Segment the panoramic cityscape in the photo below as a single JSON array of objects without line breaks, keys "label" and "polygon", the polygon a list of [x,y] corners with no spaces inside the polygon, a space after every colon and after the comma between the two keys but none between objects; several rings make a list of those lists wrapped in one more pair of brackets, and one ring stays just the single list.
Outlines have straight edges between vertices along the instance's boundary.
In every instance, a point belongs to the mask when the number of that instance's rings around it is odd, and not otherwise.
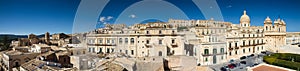
[{"label": "panoramic cityscape", "polygon": [[[18,2],[18,0],[0,0],[0,15],[2,15],[0,22],[0,71],[300,71],[300,31],[298,22],[300,22],[300,15],[298,10],[300,1],[294,0],[288,0],[279,2],[268,0],[263,1],[259,0],[248,1],[244,0],[197,0],[187,1],[181,0],[177,1],[173,0],[125,0],[121,1],[115,0],[52,0],[39,1],[31,0]],[[289,6],[276,6],[279,4],[289,4]],[[264,8],[257,8],[257,6],[264,6]],[[271,6],[265,6],[267,2]],[[250,4],[239,4],[245,2]],[[25,18],[20,20],[14,19]],[[25,7],[30,10],[24,9]],[[255,5],[251,4],[258,3]]]}]

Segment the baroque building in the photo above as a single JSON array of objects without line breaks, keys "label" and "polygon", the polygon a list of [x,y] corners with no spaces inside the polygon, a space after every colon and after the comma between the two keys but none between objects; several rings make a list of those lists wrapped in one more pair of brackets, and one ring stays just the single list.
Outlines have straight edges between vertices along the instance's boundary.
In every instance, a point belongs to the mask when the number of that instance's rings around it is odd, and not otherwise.
[{"label": "baroque building", "polygon": [[270,48],[267,48],[271,51],[275,52],[279,52],[280,51],[279,48],[280,47],[286,44],[286,24],[283,19],[278,18],[278,19],[273,22],[272,21],[269,17],[267,17],[264,22],[265,38],[266,40],[264,41],[268,42],[266,46]]},{"label": "baroque building", "polygon": [[250,23],[250,18],[247,14],[245,10],[244,12],[240,19],[240,24],[231,24],[227,31],[226,40],[227,38],[228,58],[229,59],[239,59],[239,57],[248,55],[252,54],[259,53],[262,51],[265,51],[264,44],[265,44],[264,39],[264,30],[262,26],[251,26]]},{"label": "baroque building", "polygon": [[144,57],[159,56],[166,57],[174,55],[181,55],[190,56],[196,58],[198,65],[207,65],[218,64],[226,62],[230,60],[239,59],[240,57],[249,55],[253,54],[257,54],[263,51],[270,51],[274,52],[278,51],[279,47],[286,44],[285,38],[286,32],[286,27],[285,22],[281,19],[274,20],[274,24],[268,16],[264,22],[264,26],[251,26],[251,21],[245,10],[240,18],[239,24],[233,24],[230,22],[216,21],[212,19],[208,20],[181,20],[169,19],[168,23],[159,22],[143,24],[136,24],[128,27],[123,24],[112,24],[108,25],[104,28],[102,28],[92,31],[87,34],[87,48],[88,52],[93,53],[122,53],[127,55],[131,57]]}]

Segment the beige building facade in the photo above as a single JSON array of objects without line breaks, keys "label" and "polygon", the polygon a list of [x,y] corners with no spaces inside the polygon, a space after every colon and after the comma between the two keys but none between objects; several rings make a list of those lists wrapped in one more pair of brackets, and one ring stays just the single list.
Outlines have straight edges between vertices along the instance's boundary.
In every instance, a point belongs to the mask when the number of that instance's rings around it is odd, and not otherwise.
[{"label": "beige building facade", "polygon": [[182,51],[184,46],[183,43],[183,39],[180,34],[177,34],[177,30],[173,28],[171,28],[169,24],[165,23],[148,23],[150,24],[132,26],[121,30],[116,30],[108,25],[106,28],[100,29],[97,31],[101,33],[87,35],[88,49],[89,52],[96,53],[107,53],[118,52],[126,54],[133,57],[157,56],[178,55],[184,55],[184,51]]},{"label": "beige building facade", "polygon": [[210,65],[223,63],[233,59],[239,59],[240,57],[249,55],[253,54],[257,54],[263,51],[270,51],[277,52],[276,47],[277,48],[286,44],[285,37],[286,33],[286,29],[285,22],[280,19],[274,21],[274,25],[268,16],[264,22],[264,26],[251,26],[251,21],[245,10],[240,19],[239,24],[233,24],[229,22],[217,21],[212,19],[208,20],[179,20],[171,19],[166,23],[158,22],[154,23],[140,24],[136,24],[127,28],[124,24],[107,25],[105,28],[96,29],[98,30],[91,32],[87,35],[87,47],[89,52],[94,53],[108,53],[117,52],[126,54],[132,57],[139,57],[160,56],[164,57],[172,55],[182,55],[191,56],[195,57],[199,65]]}]

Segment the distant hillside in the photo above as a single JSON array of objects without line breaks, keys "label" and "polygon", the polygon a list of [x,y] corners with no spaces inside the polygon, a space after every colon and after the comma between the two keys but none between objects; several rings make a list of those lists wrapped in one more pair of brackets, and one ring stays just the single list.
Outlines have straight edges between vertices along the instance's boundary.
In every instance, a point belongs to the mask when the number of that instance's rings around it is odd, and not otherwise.
[{"label": "distant hillside", "polygon": [[[11,39],[20,38],[28,38],[28,35],[21,35],[7,34],[0,34],[0,38],[4,38],[2,37],[7,36]],[[44,34],[40,35],[37,35],[38,38],[41,38],[45,36]]]},{"label": "distant hillside", "polygon": [[0,38],[2,38],[6,36],[8,36],[10,38],[27,38],[27,35],[19,35],[7,34],[0,34]]}]

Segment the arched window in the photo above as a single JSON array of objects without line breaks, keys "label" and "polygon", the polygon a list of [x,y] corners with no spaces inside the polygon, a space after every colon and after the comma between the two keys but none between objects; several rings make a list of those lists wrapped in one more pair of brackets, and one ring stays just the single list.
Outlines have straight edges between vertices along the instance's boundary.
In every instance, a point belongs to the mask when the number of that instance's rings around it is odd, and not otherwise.
[{"label": "arched window", "polygon": [[217,49],[213,49],[213,54],[217,54]]},{"label": "arched window", "polygon": [[222,53],[224,53],[224,48],[221,48],[220,51]]},{"label": "arched window", "polygon": [[209,54],[209,49],[204,49],[204,53],[205,55]]},{"label": "arched window", "polygon": [[159,51],[159,56],[162,56],[162,51]]}]

